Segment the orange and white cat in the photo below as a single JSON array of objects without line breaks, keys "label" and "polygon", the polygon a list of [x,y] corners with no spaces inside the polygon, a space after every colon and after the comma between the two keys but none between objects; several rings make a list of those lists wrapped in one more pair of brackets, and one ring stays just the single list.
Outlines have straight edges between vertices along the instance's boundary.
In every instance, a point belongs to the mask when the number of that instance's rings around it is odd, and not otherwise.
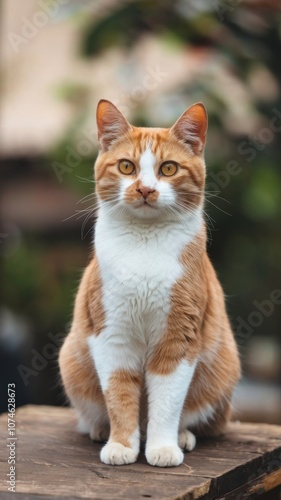
[{"label": "orange and white cat", "polygon": [[107,441],[101,451],[101,462],[116,465],[136,462],[140,446],[140,431],[147,422],[145,455],[149,464],[162,467],[180,465],[183,461],[183,450],[193,450],[197,435],[214,435],[221,432],[229,417],[231,393],[240,375],[240,364],[236,346],[225,309],[223,292],[206,252],[206,228],[202,214],[204,201],[205,165],[203,156],[207,127],[207,113],[202,103],[195,104],[185,111],[170,129],[132,127],[112,103],[101,99],[97,111],[97,120],[100,150],[95,167],[96,190],[99,206],[94,242],[94,255],[83,276],[76,299],[72,328],[61,349],[59,361],[63,383],[67,394],[78,415],[80,431],[89,434],[93,440]]}]

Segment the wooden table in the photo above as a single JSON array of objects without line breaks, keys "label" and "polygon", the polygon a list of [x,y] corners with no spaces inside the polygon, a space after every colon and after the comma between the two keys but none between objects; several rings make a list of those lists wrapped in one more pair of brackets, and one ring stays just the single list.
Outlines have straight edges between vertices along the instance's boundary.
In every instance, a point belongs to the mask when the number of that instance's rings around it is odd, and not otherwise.
[{"label": "wooden table", "polygon": [[156,500],[169,499],[217,499],[238,500],[254,498],[265,492],[271,492],[259,498],[280,499],[281,471],[281,427],[263,424],[231,423],[224,437],[216,440],[207,440],[199,442],[195,450],[186,454],[184,464],[175,468],[160,468],[148,466],[142,453],[135,464],[123,466],[108,466],[101,463],[99,459],[100,445],[77,433],[75,427],[75,419],[72,410],[65,408],[38,406],[26,406],[16,411],[16,493],[7,493],[8,453],[7,442],[7,414],[1,415],[0,422],[1,457],[0,462],[0,499],[37,500],[42,499],[46,500],[91,498],[105,500],[121,499],[134,500],[149,498]]}]

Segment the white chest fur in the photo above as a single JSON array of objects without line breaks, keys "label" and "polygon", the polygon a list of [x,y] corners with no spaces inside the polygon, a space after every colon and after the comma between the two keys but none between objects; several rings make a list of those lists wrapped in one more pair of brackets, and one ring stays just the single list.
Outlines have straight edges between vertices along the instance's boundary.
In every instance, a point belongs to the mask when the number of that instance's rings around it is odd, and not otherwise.
[{"label": "white chest fur", "polygon": [[180,255],[184,247],[190,243],[202,225],[202,218],[199,212],[193,216],[184,224],[180,222],[140,224],[140,222],[117,220],[110,216],[101,207],[96,228],[95,241],[95,249],[100,269],[103,291],[103,303],[106,319],[106,325],[112,334],[129,337],[133,337],[146,344],[155,343],[164,332],[170,308],[171,289],[182,273],[182,267],[180,261]]}]

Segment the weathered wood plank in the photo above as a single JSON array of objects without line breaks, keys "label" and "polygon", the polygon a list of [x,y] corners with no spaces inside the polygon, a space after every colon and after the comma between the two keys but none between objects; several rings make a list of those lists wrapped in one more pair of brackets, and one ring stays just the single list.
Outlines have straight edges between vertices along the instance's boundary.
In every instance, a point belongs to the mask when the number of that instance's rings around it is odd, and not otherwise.
[{"label": "weathered wood plank", "polygon": [[280,484],[280,469],[275,471],[267,473],[253,480],[248,482],[242,486],[224,495],[223,500],[250,500],[256,498],[260,495],[268,493],[270,494],[270,500],[274,500],[274,498],[278,498],[280,500],[281,496],[281,487],[278,488],[279,492],[279,496],[274,496],[276,489]]},{"label": "weathered wood plank", "polygon": [[[17,435],[16,449],[17,453],[17,493],[14,498],[20,500],[38,500],[42,497],[46,500],[89,498],[105,500],[122,499],[138,500],[146,498],[161,499],[208,499],[224,498],[231,499],[240,496],[247,487],[250,495],[270,490],[281,484],[281,427],[262,424],[231,423],[225,435],[219,439],[201,441],[192,453],[186,454],[184,464],[176,468],[167,469],[150,467],[146,462],[142,453],[137,463],[131,465],[114,467],[101,464],[99,457],[100,445],[92,442],[88,437],[79,435],[75,428],[75,419],[73,411],[65,408],[28,406],[18,410],[16,415]],[[0,497],[5,500],[7,491],[6,475],[8,471],[7,453],[3,452],[0,461]],[[7,416],[3,414],[0,418],[0,442],[1,450],[7,450]]]}]

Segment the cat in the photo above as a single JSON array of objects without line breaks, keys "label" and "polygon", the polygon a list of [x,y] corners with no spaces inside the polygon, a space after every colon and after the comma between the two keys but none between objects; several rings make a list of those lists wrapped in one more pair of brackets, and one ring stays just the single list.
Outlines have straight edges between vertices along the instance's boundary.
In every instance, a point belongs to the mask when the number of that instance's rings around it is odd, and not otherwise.
[{"label": "cat", "polygon": [[178,466],[184,461],[183,451],[190,451],[195,447],[197,435],[216,435],[221,433],[230,415],[232,391],[240,376],[240,363],[236,345],[226,312],[223,293],[215,272],[206,252],[206,227],[203,216],[205,174],[204,151],[207,128],[207,114],[204,105],[198,102],[185,111],[171,128],[146,128],[132,126],[115,106],[107,100],[100,100],[97,109],[99,152],[95,167],[95,181],[98,204],[98,215],[95,231],[93,256],[83,275],[76,298],[72,327],[60,351],[59,364],[65,391],[77,413],[80,431],[89,434],[93,440],[106,441],[99,456],[104,464],[121,465],[135,462],[139,453],[141,436],[146,435],[145,457],[150,465],[163,467]]}]

